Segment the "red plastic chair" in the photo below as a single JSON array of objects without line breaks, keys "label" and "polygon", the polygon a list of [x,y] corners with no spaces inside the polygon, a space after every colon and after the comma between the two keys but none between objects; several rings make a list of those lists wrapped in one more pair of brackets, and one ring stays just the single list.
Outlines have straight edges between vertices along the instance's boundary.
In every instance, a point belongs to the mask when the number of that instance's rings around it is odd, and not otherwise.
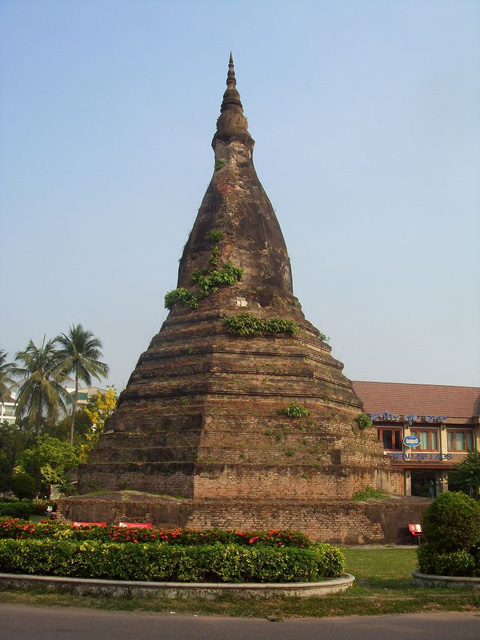
[{"label": "red plastic chair", "polygon": [[413,537],[412,542],[416,539],[418,540],[418,543],[420,546],[421,542],[421,537],[423,536],[423,532],[422,528],[420,524],[409,524],[408,527],[410,532]]}]

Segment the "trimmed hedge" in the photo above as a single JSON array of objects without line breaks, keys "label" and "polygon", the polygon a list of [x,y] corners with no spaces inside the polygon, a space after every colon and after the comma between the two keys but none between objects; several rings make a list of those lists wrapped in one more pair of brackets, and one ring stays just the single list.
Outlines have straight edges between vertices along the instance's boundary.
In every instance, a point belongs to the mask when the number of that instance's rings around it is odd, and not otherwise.
[{"label": "trimmed hedge", "polygon": [[426,541],[417,551],[419,568],[422,573],[433,575],[475,577],[480,575],[480,556],[478,549],[480,538],[480,504],[463,493],[447,492],[437,497],[425,512],[422,523]]},{"label": "trimmed hedge", "polygon": [[422,526],[426,541],[440,552],[445,552],[461,550],[468,550],[480,541],[480,504],[473,499],[460,492],[446,492],[437,497],[425,512],[422,521]]},{"label": "trimmed hedge", "polygon": [[419,567],[422,573],[431,575],[452,576],[463,576],[470,577],[480,575],[480,565],[475,562],[474,556],[465,550],[461,550],[446,552],[440,552],[434,546],[429,543],[425,543],[417,549]]},{"label": "trimmed hedge", "polygon": [[51,539],[37,540],[2,539],[0,543],[0,571],[10,573],[125,580],[196,582],[309,582],[339,576],[345,568],[345,558],[338,548],[325,544],[312,544],[309,549],[257,546],[248,547],[234,544],[223,544],[184,546],[156,542],[146,543],[105,543],[95,540],[76,541]]},{"label": "trimmed hedge", "polygon": [[1,500],[0,503],[0,521],[7,517],[14,518],[20,518],[27,519],[31,516],[34,511],[34,507],[32,502],[28,501],[13,500],[5,501]]}]

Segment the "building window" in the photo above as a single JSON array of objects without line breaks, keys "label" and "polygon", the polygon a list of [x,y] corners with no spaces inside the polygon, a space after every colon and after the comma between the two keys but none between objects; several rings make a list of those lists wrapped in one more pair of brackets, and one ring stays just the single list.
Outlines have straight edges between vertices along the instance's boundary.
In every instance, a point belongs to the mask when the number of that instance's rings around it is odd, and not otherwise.
[{"label": "building window", "polygon": [[448,446],[448,450],[458,452],[472,451],[474,447],[473,444],[473,430],[447,430]]},{"label": "building window", "polygon": [[438,451],[438,430],[420,429],[411,430],[411,435],[418,437],[420,439],[420,443],[418,447],[416,447],[416,451]]},{"label": "building window", "polygon": [[388,450],[401,451],[402,449],[402,429],[382,428],[378,428],[378,438],[383,444],[384,449]]}]

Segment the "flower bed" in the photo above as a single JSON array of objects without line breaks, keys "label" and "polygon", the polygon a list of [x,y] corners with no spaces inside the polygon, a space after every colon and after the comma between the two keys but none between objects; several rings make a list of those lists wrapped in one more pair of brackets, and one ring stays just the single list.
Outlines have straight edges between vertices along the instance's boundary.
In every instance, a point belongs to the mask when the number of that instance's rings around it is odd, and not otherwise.
[{"label": "flower bed", "polygon": [[125,529],[118,527],[75,529],[62,523],[46,522],[37,525],[15,519],[3,519],[0,524],[0,571],[9,573],[120,580],[237,583],[313,582],[342,575],[345,567],[345,559],[339,549],[330,545],[313,543],[300,533],[288,531],[246,532],[214,530],[206,531],[183,530]]},{"label": "flower bed", "polygon": [[260,545],[264,546],[309,548],[313,544],[303,533],[287,530],[251,531],[222,530],[218,529],[203,530],[183,529],[132,529],[111,525],[104,527],[95,526],[78,528],[70,524],[54,521],[44,520],[37,524],[17,518],[0,518],[0,539],[10,538],[15,539],[39,539],[50,538],[80,540],[95,540],[115,542],[164,542],[177,545],[186,546],[212,544],[219,542],[225,545],[231,543],[243,546]]}]

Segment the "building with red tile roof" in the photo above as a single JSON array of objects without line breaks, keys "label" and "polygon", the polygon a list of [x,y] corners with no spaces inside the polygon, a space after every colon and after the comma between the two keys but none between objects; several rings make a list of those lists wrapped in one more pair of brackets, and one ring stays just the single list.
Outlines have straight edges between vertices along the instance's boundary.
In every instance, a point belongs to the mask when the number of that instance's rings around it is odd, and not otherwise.
[{"label": "building with red tile roof", "polygon": [[469,452],[480,448],[480,387],[381,382],[353,381],[355,393],[363,400],[365,412],[371,419],[384,446],[384,453],[392,458],[393,465],[404,470],[405,494],[410,495],[432,496],[454,487],[449,487],[448,472],[464,459]]}]

